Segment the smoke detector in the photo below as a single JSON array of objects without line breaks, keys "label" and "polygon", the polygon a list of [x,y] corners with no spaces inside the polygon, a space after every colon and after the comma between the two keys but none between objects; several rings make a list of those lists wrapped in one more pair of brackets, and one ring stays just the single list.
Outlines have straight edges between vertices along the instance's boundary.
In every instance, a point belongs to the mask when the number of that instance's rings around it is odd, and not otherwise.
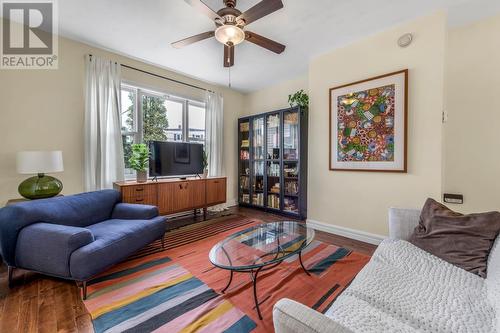
[{"label": "smoke detector", "polygon": [[414,36],[410,33],[406,33],[399,38],[397,42],[400,47],[404,48],[408,46],[412,43],[413,37]]}]

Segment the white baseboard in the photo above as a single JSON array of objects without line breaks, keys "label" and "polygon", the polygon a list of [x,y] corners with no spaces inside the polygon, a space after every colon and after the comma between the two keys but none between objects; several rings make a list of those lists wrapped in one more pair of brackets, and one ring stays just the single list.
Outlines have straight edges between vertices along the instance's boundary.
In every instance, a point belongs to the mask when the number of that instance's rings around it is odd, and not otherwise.
[{"label": "white baseboard", "polygon": [[306,223],[310,227],[317,230],[326,232],[338,235],[360,241],[376,245],[379,245],[383,239],[388,237],[380,235],[344,227],[331,224],[310,219],[307,219]]},{"label": "white baseboard", "polygon": [[227,208],[235,206],[239,205],[238,204],[238,202],[236,198],[232,198],[234,199],[227,200],[225,204],[224,204]]},{"label": "white baseboard", "polygon": [[237,206],[238,204],[237,200],[234,198],[226,201],[225,203],[210,207],[209,206],[209,210],[219,211],[230,208],[230,207]]}]

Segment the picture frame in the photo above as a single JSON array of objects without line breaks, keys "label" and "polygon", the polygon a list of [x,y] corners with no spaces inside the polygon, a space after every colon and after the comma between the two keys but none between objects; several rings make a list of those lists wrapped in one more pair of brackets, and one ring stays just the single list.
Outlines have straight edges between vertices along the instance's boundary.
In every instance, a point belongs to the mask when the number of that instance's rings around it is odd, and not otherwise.
[{"label": "picture frame", "polygon": [[402,70],[335,87],[329,89],[329,169],[333,171],[351,171],[392,172],[407,173],[407,139],[408,117],[408,69]]}]

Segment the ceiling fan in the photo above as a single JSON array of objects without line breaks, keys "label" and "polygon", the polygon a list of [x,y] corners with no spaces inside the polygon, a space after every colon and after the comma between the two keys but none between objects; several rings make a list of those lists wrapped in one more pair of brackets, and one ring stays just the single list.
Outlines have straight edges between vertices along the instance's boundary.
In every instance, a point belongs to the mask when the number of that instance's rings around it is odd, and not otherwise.
[{"label": "ceiling fan", "polygon": [[225,7],[216,12],[209,8],[202,0],[184,0],[189,4],[214,21],[216,27],[215,31],[209,31],[174,42],[172,46],[176,48],[180,48],[215,36],[218,41],[224,45],[224,67],[230,67],[234,65],[234,46],[246,40],[278,54],[282,53],[286,46],[252,32],[244,30],[247,25],[284,7],[281,0],[263,0],[243,13],[236,8],[236,0],[223,0]]}]

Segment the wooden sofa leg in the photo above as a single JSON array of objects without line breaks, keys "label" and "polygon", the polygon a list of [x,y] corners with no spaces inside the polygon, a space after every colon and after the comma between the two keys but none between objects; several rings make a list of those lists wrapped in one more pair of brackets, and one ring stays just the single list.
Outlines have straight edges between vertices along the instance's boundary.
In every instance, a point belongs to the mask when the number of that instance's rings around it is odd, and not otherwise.
[{"label": "wooden sofa leg", "polygon": [[12,286],[12,281],[13,277],[14,267],[10,266],[8,266],[8,287],[11,288]]},{"label": "wooden sofa leg", "polygon": [[165,235],[163,235],[161,239],[162,250],[163,249],[165,249]]},{"label": "wooden sofa leg", "polygon": [[88,299],[87,298],[87,281],[83,281],[82,283],[83,299],[84,300]]}]

